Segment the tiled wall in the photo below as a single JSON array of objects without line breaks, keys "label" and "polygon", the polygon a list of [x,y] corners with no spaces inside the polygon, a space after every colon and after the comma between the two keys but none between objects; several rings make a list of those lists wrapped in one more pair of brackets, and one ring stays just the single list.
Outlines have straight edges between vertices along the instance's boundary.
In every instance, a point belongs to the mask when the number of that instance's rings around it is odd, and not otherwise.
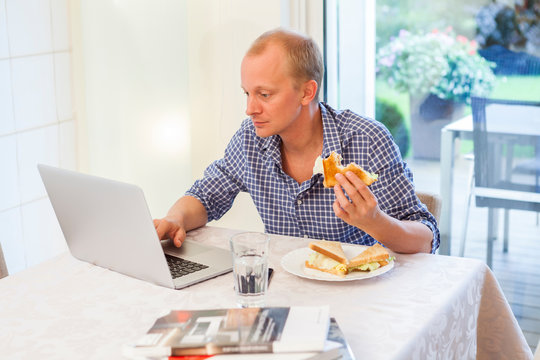
[{"label": "tiled wall", "polygon": [[37,162],[70,169],[76,169],[75,122],[72,100],[71,67],[71,51],[67,0],[0,0],[0,240],[10,275],[65,251],[65,243],[36,168]]}]

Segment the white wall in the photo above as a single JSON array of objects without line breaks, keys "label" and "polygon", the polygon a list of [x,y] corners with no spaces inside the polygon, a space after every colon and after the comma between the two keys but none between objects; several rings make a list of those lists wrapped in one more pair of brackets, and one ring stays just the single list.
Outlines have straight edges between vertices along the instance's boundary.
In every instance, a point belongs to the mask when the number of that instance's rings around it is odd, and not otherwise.
[{"label": "white wall", "polygon": [[150,1],[144,0],[130,1],[94,0],[79,2],[73,14],[79,36],[75,46],[77,99],[84,104],[78,113],[81,126],[78,133],[79,143],[79,169],[87,173],[137,184],[144,189],[151,208],[156,215],[164,211],[189,183],[191,177],[190,160],[190,124],[188,82],[188,38],[186,1],[174,1],[168,0]]},{"label": "white wall", "polygon": [[[244,52],[257,35],[280,24],[280,2],[207,0],[201,1],[122,1],[96,0],[78,2],[80,8],[73,15],[77,20],[80,44],[74,44],[77,77],[76,87],[83,109],[80,113],[79,148],[79,164],[82,171],[139,185],[143,188],[153,217],[161,217],[213,160],[222,156],[224,148],[244,117],[244,96],[240,87],[239,65]],[[261,222],[249,197],[240,195],[235,208],[244,213],[241,219],[248,219],[247,228],[262,230]],[[224,226],[246,225],[245,221],[235,223],[236,214],[229,214],[219,225]]]},{"label": "white wall", "polygon": [[70,169],[75,169],[75,122],[72,109],[71,66],[71,52],[67,0],[0,0],[0,239],[9,272],[14,273],[51,257],[66,249],[60,230],[36,169],[36,164],[41,162]]},{"label": "white wall", "polygon": [[[240,87],[240,65],[242,57],[253,40],[263,32],[281,25],[296,27],[314,34],[322,46],[322,1],[288,1],[237,0],[157,1],[121,1],[97,0],[80,2],[81,10],[73,16],[80,16],[81,51],[77,89],[85,95],[80,103],[86,109],[79,118],[84,120],[79,132],[79,149],[81,169],[91,173],[138,184],[144,189],[153,217],[163,216],[175,200],[180,197],[193,181],[201,176],[208,165],[223,155],[223,150],[245,116],[244,111],[244,95]],[[249,196],[240,193],[232,210],[213,225],[263,231],[262,223]],[[165,153],[155,142],[149,141],[149,135],[158,132],[162,119],[172,120],[178,128],[177,141],[185,144]],[[311,14],[317,20],[304,20],[307,14]],[[75,43],[75,59],[79,52]]]},{"label": "white wall", "polygon": [[[156,217],[163,216],[172,204],[204,170],[210,162],[222,156],[225,145],[244,118],[244,96],[240,87],[239,69],[242,56],[252,41],[263,31],[284,25],[310,33],[322,45],[322,1],[318,0],[154,0],[0,0],[0,239],[10,273],[14,273],[66,250],[63,238],[35,167],[40,162],[137,184],[145,191],[151,212]],[[241,194],[231,211],[215,225],[252,230],[263,230],[262,223],[249,197]]]}]

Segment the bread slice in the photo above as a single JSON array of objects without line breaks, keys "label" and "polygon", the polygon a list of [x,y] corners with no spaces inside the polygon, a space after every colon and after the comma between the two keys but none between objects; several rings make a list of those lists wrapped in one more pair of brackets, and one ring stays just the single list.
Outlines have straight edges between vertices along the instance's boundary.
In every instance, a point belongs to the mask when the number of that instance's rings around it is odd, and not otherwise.
[{"label": "bread slice", "polygon": [[324,187],[331,188],[338,184],[337,180],[335,179],[335,175],[338,173],[344,174],[349,171],[350,171],[357,175],[366,185],[370,185],[377,180],[376,175],[368,173],[355,163],[351,163],[345,167],[340,164],[342,159],[340,155],[333,151],[327,159],[323,159],[324,179],[323,183]]},{"label": "bread slice", "polygon": [[387,264],[390,257],[389,252],[381,245],[377,243],[350,260],[348,266],[349,269],[370,263],[374,262],[378,262],[382,266]]},{"label": "bread slice", "polygon": [[320,268],[316,266],[311,265],[308,261],[305,261],[305,267],[321,271],[325,272],[342,277],[344,277],[347,273],[347,268],[334,268],[330,269]]},{"label": "bread slice", "polygon": [[326,256],[340,263],[347,265],[348,261],[340,242],[336,241],[318,240],[313,242],[309,243],[309,248]]}]

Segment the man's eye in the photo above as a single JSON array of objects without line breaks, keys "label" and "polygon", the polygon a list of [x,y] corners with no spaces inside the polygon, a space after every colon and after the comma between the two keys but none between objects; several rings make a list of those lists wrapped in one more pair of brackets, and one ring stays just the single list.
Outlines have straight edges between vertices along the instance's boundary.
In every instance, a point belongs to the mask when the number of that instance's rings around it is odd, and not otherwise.
[{"label": "man's eye", "polygon": [[260,97],[267,98],[271,95],[267,93],[261,93],[260,95],[262,96]]}]

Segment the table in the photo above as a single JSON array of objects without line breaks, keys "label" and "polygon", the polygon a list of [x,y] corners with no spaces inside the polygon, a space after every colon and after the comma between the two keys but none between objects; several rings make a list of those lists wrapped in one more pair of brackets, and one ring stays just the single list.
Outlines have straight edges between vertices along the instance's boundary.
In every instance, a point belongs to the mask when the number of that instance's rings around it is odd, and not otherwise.
[{"label": "table", "polygon": [[[270,252],[270,266],[276,270],[268,291],[268,306],[314,305],[330,305],[330,315],[335,317],[358,359],[474,359],[478,350],[478,359],[532,359],[532,354],[494,276],[484,263],[471,259],[425,254],[403,255],[398,253],[394,269],[378,277],[350,282],[328,282],[305,279],[290,274],[280,267],[280,258],[290,251],[307,245],[308,239],[271,235]],[[78,260],[66,253],[47,262],[0,280],[0,359],[120,359],[122,345],[133,343],[148,330],[157,317],[174,308],[192,309],[235,307],[232,274],[227,274],[181,290],[168,289],[125,276]],[[189,232],[188,237],[226,248],[230,236],[239,231],[208,226]]]},{"label": "table", "polygon": [[[473,119],[472,115],[468,115],[443,127],[441,131],[441,146],[440,167],[441,171],[440,182],[440,194],[442,203],[439,227],[440,233],[440,241],[439,254],[446,255],[451,255],[452,217],[453,187],[453,176],[454,160],[457,150],[455,144],[457,139],[469,140],[473,140]],[[514,106],[511,110],[503,106],[496,104],[486,106],[486,111],[489,117],[490,122],[487,128],[488,132],[512,136],[516,135],[529,138],[534,137],[540,137],[540,108],[532,109],[529,107]],[[516,126],[515,122],[508,120],[516,118],[528,118],[527,126]]]}]

